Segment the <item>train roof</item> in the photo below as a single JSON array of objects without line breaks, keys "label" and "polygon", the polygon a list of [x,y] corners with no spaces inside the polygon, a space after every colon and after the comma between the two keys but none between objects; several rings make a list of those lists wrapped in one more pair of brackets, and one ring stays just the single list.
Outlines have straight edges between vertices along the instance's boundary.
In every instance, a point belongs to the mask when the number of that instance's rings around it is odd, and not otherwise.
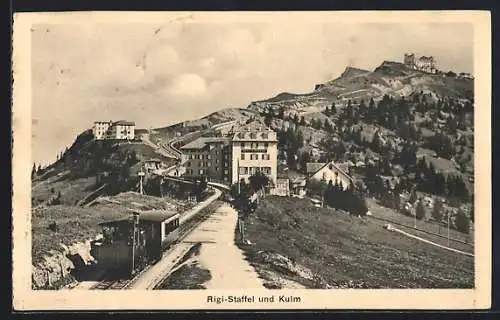
[{"label": "train roof", "polygon": [[[154,222],[163,222],[169,219],[179,215],[179,213],[170,211],[162,210],[150,210],[146,211],[131,211],[134,212],[139,213],[139,221]],[[126,217],[118,219],[110,220],[99,223],[100,226],[106,226],[127,223],[130,221],[130,217]]]}]

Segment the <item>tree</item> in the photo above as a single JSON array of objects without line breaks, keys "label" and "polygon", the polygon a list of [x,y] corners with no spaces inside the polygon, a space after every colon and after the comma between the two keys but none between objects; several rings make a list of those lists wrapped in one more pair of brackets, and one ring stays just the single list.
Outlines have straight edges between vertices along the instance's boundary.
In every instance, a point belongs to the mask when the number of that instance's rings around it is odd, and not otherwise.
[{"label": "tree", "polygon": [[269,185],[270,181],[269,177],[263,173],[261,172],[256,172],[256,173],[249,177],[249,181],[252,188],[255,191],[261,190],[268,185]]},{"label": "tree", "polygon": [[31,174],[31,178],[32,180],[35,176],[37,172],[36,169],[36,164],[34,162],[32,169]]},{"label": "tree", "polygon": [[422,200],[419,200],[416,207],[416,218],[420,220],[421,220],[426,217],[426,212],[424,204]]},{"label": "tree", "polygon": [[417,194],[415,190],[413,189],[410,193],[409,203],[410,202],[412,204],[414,204],[417,199]]},{"label": "tree", "polygon": [[332,102],[332,104],[330,110],[329,115],[335,115],[337,110],[336,109],[335,102]]},{"label": "tree", "polygon": [[302,152],[299,159],[299,163],[301,171],[305,173],[306,171],[306,164],[311,161],[311,155],[307,152]]},{"label": "tree", "polygon": [[433,206],[432,212],[432,216],[436,222],[441,222],[443,215],[443,205],[441,201],[442,200],[436,199]]},{"label": "tree", "polygon": [[284,119],[284,115],[285,109],[283,106],[280,106],[278,113],[278,118],[283,119]]},{"label": "tree", "polygon": [[301,116],[299,124],[302,126],[306,125],[305,119],[304,116]]},{"label": "tree", "polygon": [[324,181],[314,180],[316,179],[312,179],[308,181],[306,187],[308,191],[309,195],[319,195],[323,196],[327,187],[327,185]]},{"label": "tree", "polygon": [[264,121],[265,125],[269,127],[271,126],[272,121],[272,117],[270,113],[267,113],[265,116]]},{"label": "tree", "polygon": [[468,234],[470,230],[470,221],[466,214],[464,210],[460,209],[457,214],[455,218],[455,223],[458,231]]}]

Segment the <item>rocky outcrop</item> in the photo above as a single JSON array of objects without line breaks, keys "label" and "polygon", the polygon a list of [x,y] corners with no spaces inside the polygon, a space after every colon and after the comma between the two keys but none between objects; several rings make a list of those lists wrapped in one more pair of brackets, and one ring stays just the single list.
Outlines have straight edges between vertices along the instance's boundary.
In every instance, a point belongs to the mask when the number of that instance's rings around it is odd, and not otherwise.
[{"label": "rocky outcrop", "polygon": [[[91,243],[95,239],[77,243],[70,246],[63,245],[62,243],[60,251],[53,251],[52,254],[45,256],[43,262],[33,266],[32,277],[32,285],[33,289],[59,289],[76,281],[75,276],[84,271],[88,266],[95,264],[95,260],[91,253]],[[99,235],[96,239],[100,239]]]}]

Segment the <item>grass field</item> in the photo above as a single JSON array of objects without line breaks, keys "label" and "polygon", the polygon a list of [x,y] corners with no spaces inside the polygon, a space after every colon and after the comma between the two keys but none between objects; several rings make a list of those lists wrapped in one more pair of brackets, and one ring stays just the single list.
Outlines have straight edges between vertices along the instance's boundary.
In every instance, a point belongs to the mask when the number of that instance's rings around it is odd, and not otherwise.
[{"label": "grass field", "polygon": [[269,197],[264,200],[256,211],[247,221],[246,236],[254,245],[246,249],[249,261],[256,267],[257,271],[265,269],[266,265],[259,265],[259,261],[252,261],[252,256],[257,252],[274,252],[284,256],[309,269],[317,276],[332,287],[381,288],[470,288],[474,286],[474,263],[473,258],[452,252],[385,230],[380,223],[369,217],[360,218],[338,213],[333,209],[311,207],[310,201],[287,198]]},{"label": "grass field", "polygon": [[95,186],[95,177],[91,177],[72,180],[68,184],[67,176],[67,172],[62,172],[60,176],[55,176],[39,181],[34,181],[32,185],[32,194],[33,204],[36,205],[46,201],[50,198],[57,195],[60,191],[61,196],[60,203],[66,205],[73,205],[75,204],[93,191]]},{"label": "grass field", "polygon": [[[414,229],[415,219],[413,218],[397,212],[389,208],[384,207],[380,205],[374,200],[368,198],[367,203],[369,209],[375,217],[381,218],[390,221],[408,226],[404,231],[413,232]],[[470,244],[466,245],[451,241],[450,246],[458,250],[471,251],[473,250],[474,238],[474,232],[472,228],[470,234],[466,234],[450,228],[450,238],[459,240]],[[433,222],[421,221],[417,220],[416,223],[417,228],[432,233],[437,233],[447,238],[447,226]],[[446,244],[447,240],[442,238],[436,240],[441,244]]]}]

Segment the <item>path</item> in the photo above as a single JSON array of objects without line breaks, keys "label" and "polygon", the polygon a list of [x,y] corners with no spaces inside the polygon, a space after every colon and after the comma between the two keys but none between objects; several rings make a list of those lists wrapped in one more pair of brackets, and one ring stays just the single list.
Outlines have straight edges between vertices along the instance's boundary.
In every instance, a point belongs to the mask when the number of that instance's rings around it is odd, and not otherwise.
[{"label": "path", "polygon": [[239,289],[264,288],[261,281],[253,267],[245,260],[243,253],[235,244],[234,235],[237,222],[237,212],[226,203],[216,210],[212,216],[201,224],[188,236],[184,239],[183,243],[202,243],[200,253],[198,257],[200,263],[204,269],[208,269],[211,274],[211,279],[203,285],[208,289]]}]

